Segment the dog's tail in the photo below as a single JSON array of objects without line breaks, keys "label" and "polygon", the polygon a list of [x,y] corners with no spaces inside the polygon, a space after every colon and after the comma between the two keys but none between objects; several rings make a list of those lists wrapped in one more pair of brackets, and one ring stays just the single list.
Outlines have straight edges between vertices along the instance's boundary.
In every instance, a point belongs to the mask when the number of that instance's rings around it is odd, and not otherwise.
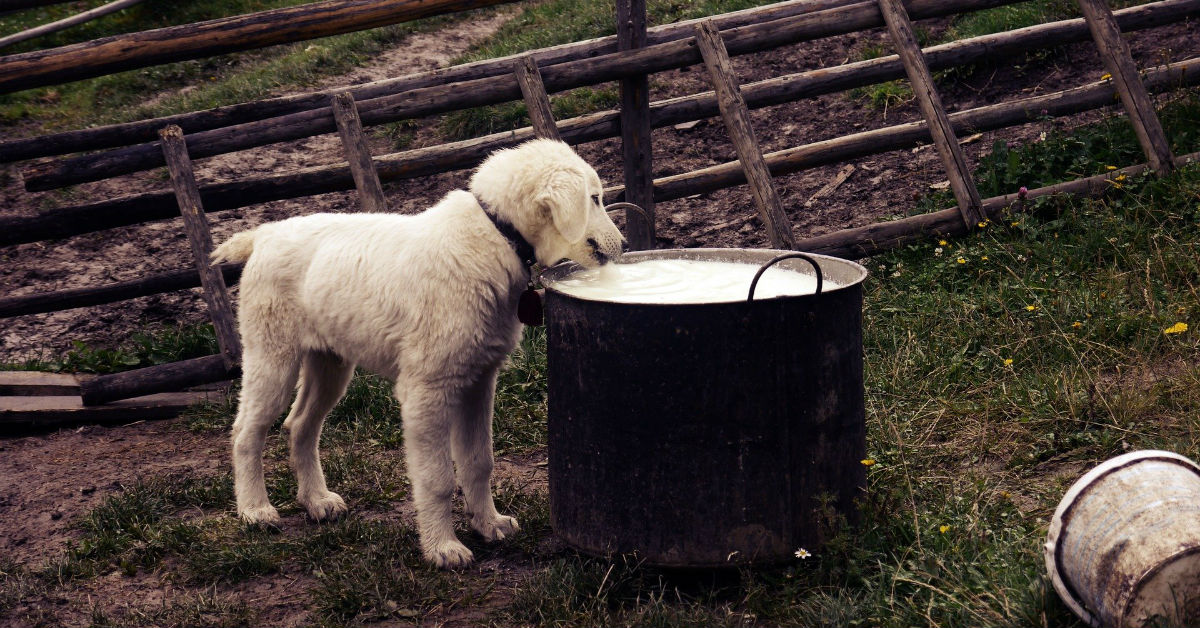
[{"label": "dog's tail", "polygon": [[212,263],[233,262],[243,262],[247,260],[253,251],[254,240],[257,228],[237,233],[225,241],[212,252],[211,257]]}]

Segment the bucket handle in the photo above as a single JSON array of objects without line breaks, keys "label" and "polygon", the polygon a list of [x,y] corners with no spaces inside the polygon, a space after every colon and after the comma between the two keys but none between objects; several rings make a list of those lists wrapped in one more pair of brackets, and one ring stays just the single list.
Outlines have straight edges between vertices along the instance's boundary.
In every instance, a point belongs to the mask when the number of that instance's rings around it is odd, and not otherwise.
[{"label": "bucket handle", "polygon": [[628,230],[628,211],[633,210],[640,214],[647,225],[651,224],[651,220],[648,212],[643,208],[633,203],[625,202],[618,202],[608,205],[604,208],[605,212],[610,214],[623,209],[626,210],[626,227]]},{"label": "bucket handle", "polygon": [[823,276],[822,271],[817,261],[807,254],[798,252],[792,252],[780,255],[770,260],[761,266],[756,273],[751,283],[747,299],[748,302],[753,301],[755,291],[758,283],[761,277],[766,270],[777,263],[789,259],[802,259],[808,262],[814,267],[816,279],[816,289],[814,294],[821,294],[823,285]]}]

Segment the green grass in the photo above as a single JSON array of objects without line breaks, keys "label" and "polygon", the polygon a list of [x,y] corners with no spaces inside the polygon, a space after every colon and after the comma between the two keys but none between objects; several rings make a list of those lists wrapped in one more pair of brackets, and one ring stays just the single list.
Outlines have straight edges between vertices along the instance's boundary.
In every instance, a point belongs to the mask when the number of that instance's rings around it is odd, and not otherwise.
[{"label": "green grass", "polygon": [[[37,132],[135,120],[214,107],[268,97],[283,90],[314,85],[320,78],[340,75],[366,63],[373,56],[416,31],[432,29],[473,14],[441,16],[391,26],[262,49],[139,69],[60,85],[0,95],[0,126],[19,124],[22,120],[36,120]],[[170,2],[166,0],[152,0],[48,39],[28,42],[29,46],[59,45],[97,37],[302,4],[308,0],[218,0],[211,2]],[[77,11],[79,7],[103,4],[98,0],[0,16],[0,34]]]},{"label": "green grass", "polygon": [[103,347],[91,345],[80,341],[73,341],[73,348],[60,356],[50,359],[33,359],[18,363],[0,363],[0,370],[34,370],[58,372],[108,373],[168,363],[215,354],[218,350],[215,334],[211,323],[193,326],[181,325],[170,326],[162,325],[151,326],[134,333],[123,343],[115,347]]}]

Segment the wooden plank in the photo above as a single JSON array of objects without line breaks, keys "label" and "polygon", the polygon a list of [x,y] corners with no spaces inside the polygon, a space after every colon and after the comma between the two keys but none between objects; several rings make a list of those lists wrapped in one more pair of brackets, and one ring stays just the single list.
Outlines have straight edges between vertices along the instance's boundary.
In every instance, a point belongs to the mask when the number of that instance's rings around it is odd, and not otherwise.
[{"label": "wooden plank", "polygon": [[63,30],[82,23],[93,20],[134,5],[138,4],[144,0],[117,0],[57,21],[45,24],[0,38],[0,49],[31,39]]},{"label": "wooden plank", "polygon": [[334,95],[332,106],[335,120],[359,198],[361,208],[365,212],[383,213],[388,211],[381,183],[374,165],[369,147],[364,136],[360,118],[353,96],[348,91]]},{"label": "wooden plank", "polygon": [[[5,162],[121,146],[155,140],[159,129],[169,124],[177,124],[192,133],[323,107],[332,95],[347,88],[338,88],[230,105],[204,110],[132,122],[101,126],[0,142],[0,162]],[[349,88],[358,101],[430,86],[476,79],[510,72],[513,61],[524,53],[355,85]],[[716,16],[723,29],[740,27],[852,4],[862,0],[791,0]],[[540,49],[531,53],[542,66],[607,54],[617,50],[617,36],[609,36]],[[650,28],[647,40],[658,43],[690,38],[692,25],[697,19]]]},{"label": "wooden plank", "polygon": [[80,382],[74,374],[31,371],[0,371],[0,397],[13,396],[79,395]]},{"label": "wooden plank", "polygon": [[1104,0],[1078,0],[1105,67],[1110,75],[1149,163],[1158,175],[1165,175],[1173,170],[1173,160],[1169,144],[1148,93],[1139,76],[1137,67],[1132,57],[1128,46],[1121,37],[1121,32],[1112,12]]},{"label": "wooden plank", "polygon": [[513,71],[516,78],[531,121],[535,136],[541,138],[561,140],[553,114],[551,104],[540,73],[532,55],[526,55],[515,61]]},{"label": "wooden plank", "polygon": [[0,397],[0,430],[19,428],[45,428],[84,423],[129,423],[137,421],[173,418],[192,405],[203,402],[219,402],[225,399],[225,393],[221,391],[162,393],[123,400],[97,406],[85,406],[78,395],[56,396]]},{"label": "wooden plank", "polygon": [[327,0],[260,12],[113,36],[51,49],[0,57],[0,94],[67,82],[160,64],[199,58],[346,33],[508,2],[514,0]]},{"label": "wooden plank", "polygon": [[[626,191],[625,200],[642,208],[646,213],[645,218],[636,213],[626,212],[626,237],[632,250],[654,249],[656,244],[655,209],[653,193],[653,154],[650,115],[649,78],[647,74],[625,77],[620,82],[620,129],[622,142],[623,176]],[[643,48],[647,45],[646,6],[645,0],[616,0],[616,11],[618,50],[631,50]]]},{"label": "wooden plank", "polygon": [[792,249],[796,244],[789,219],[783,209],[752,127],[747,108],[734,75],[731,63],[720,34],[712,22],[704,22],[696,26],[696,38],[716,94],[722,117],[729,132],[753,195],[760,215],[773,247],[779,249]]},{"label": "wooden plank", "polygon": [[173,187],[196,265],[200,275],[204,297],[226,367],[231,369],[240,361],[241,345],[230,299],[222,271],[211,263],[213,244],[210,230],[202,206],[186,144],[181,127],[170,125],[161,131],[162,148],[167,162]]},{"label": "wooden plank", "polygon": [[[0,318],[57,311],[103,304],[168,292],[200,287],[201,281],[197,269],[193,267],[136,279],[98,286],[71,289],[0,298]],[[243,263],[229,263],[218,266],[228,286],[238,281],[243,267]]]},{"label": "wooden plank", "polygon": [[[865,257],[921,241],[930,237],[963,234],[967,230],[957,210],[953,208],[902,219],[843,230],[803,240],[797,243],[799,250],[853,259]],[[982,205],[985,215],[994,216],[1005,210],[1021,211],[1029,205],[1025,201],[1044,196],[1059,194],[1075,194],[1089,196],[1101,195],[1112,189],[1111,180],[1120,176],[1138,176],[1151,170],[1147,163],[1109,172],[1104,174],[1030,190],[1022,197],[1016,193],[985,199]],[[1200,162],[1200,152],[1176,158],[1175,165]]]},{"label": "wooden plank", "polygon": [[[357,102],[364,127],[520,99],[520,89],[511,73],[462,83],[429,87]],[[682,40],[545,67],[540,71],[549,92],[687,66],[702,61],[692,41]],[[758,24],[732,32],[726,44],[730,55],[770,49],[805,40],[869,28],[881,22],[878,7],[869,1],[778,21],[783,23]],[[298,139],[336,130],[329,106],[307,111],[213,130],[189,134],[188,145],[192,158],[211,156],[267,144]],[[141,144],[117,150],[31,165],[23,173],[26,191],[41,191],[162,166],[161,150],[153,144]],[[945,3],[932,0],[914,0],[913,12],[933,16],[956,12]],[[963,7],[1006,3],[1010,0],[960,0]]]},{"label": "wooden plank", "polygon": [[[66,237],[178,216],[171,192],[147,192],[114,199],[48,210],[34,217],[0,216],[0,246]],[[351,189],[354,184],[347,166],[323,166],[278,175],[205,185],[200,188],[206,212],[233,209],[258,203]],[[1095,83],[1061,92],[959,112],[950,116],[962,134],[995,129],[1038,120],[1044,108],[1049,116],[1068,115],[1109,105],[1115,96],[1111,84]],[[533,138],[531,128],[376,157],[375,162],[382,181],[411,178],[474,167],[492,152]],[[828,142],[789,149],[767,156],[773,174],[779,175],[855,157],[886,152],[929,141],[929,132],[919,123],[846,136]],[[842,69],[832,67],[742,86],[747,105],[765,106],[826,92],[825,76],[837,77]],[[737,185],[746,181],[737,161],[655,180],[655,200],[662,201]],[[718,113],[715,96],[711,92],[651,104],[652,123],[655,128]],[[608,111],[559,122],[563,141],[574,144],[619,136],[619,113]],[[1193,59],[1146,71],[1147,89],[1162,91],[1195,84],[1200,76],[1200,60]],[[1023,39],[1009,40],[1009,44],[995,49],[991,37],[969,43],[967,59],[992,58],[986,51],[999,50],[1005,55],[1021,49]],[[835,85],[845,88],[859,82],[842,72]],[[619,201],[624,187],[606,189],[606,199]],[[895,68],[898,77],[904,73],[897,60]],[[1078,24],[1086,36],[1086,25],[1079,19]],[[1199,7],[1200,0],[1183,0]],[[958,46],[946,53],[964,51]]]},{"label": "wooden plank", "polygon": [[103,404],[116,400],[162,392],[174,392],[201,385],[236,378],[240,373],[240,369],[227,367],[223,356],[220,354],[101,376],[81,382],[80,392],[84,404],[89,406]]},{"label": "wooden plank", "polygon": [[879,0],[879,5],[898,54],[905,67],[910,84],[923,115],[927,122],[935,146],[948,175],[950,184],[966,226],[970,229],[983,222],[984,218],[981,208],[981,199],[962,150],[959,144],[914,34],[909,16],[900,0]]}]

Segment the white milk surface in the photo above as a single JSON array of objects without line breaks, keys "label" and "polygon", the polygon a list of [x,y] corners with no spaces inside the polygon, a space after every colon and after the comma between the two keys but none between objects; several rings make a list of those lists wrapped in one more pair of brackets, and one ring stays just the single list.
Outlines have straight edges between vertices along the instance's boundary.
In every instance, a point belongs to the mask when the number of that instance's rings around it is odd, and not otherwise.
[{"label": "white milk surface", "polygon": [[[549,285],[559,292],[586,299],[628,303],[683,304],[731,302],[746,300],[750,284],[760,265],[747,263],[670,259],[659,259],[626,264],[617,263],[579,271],[562,280],[553,281]],[[764,273],[755,290],[755,299],[811,294],[816,290],[816,277],[774,266]],[[826,279],[821,290],[831,290],[839,286]]]}]

